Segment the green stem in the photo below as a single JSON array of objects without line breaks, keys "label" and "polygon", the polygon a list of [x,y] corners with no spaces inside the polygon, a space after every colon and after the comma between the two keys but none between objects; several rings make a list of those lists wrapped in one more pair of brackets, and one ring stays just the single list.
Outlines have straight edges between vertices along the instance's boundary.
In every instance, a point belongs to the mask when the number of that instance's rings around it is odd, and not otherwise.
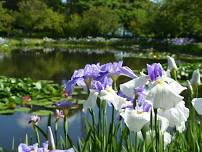
[{"label": "green stem", "polygon": [[106,152],[109,144],[109,151],[113,151],[113,141],[114,127],[114,113],[115,111],[113,106],[112,105],[111,119],[110,128],[109,129],[108,142],[106,146],[105,150]]},{"label": "green stem", "polygon": [[64,127],[63,125],[65,139],[65,146],[67,149],[67,143],[68,139],[67,134],[68,127],[67,120],[67,116],[65,116],[64,119],[64,125],[63,123]]},{"label": "green stem", "polygon": [[196,99],[198,96],[198,86],[196,86]]},{"label": "green stem", "polygon": [[175,69],[174,68],[171,72],[171,76],[176,82],[177,80],[177,70]]},{"label": "green stem", "polygon": [[39,146],[40,146],[40,140],[38,130],[36,126],[35,125],[34,123],[33,125],[34,131],[36,140]]},{"label": "green stem", "polygon": [[137,132],[135,132],[135,151],[138,151],[138,143]]},{"label": "green stem", "polygon": [[193,90],[193,93],[195,98],[199,97],[198,96],[198,85],[194,85],[192,86]]},{"label": "green stem", "polygon": [[101,117],[102,119],[101,114],[101,110],[102,110],[101,106],[101,102],[99,100],[98,104],[99,110],[99,114],[98,118],[99,116],[98,125],[98,133],[100,136],[101,130]]},{"label": "green stem", "polygon": [[159,136],[158,131],[157,117],[157,109],[154,109],[155,119],[155,135],[156,141],[155,139],[156,143],[156,152],[158,152]]},{"label": "green stem", "polygon": [[117,88],[117,84],[116,79],[113,83],[113,88],[116,92]]},{"label": "green stem", "polygon": [[107,125],[106,127],[107,122],[106,113],[106,101],[102,101],[102,105],[103,111],[102,110],[103,114],[103,147],[102,145],[103,151],[104,151],[106,144],[106,136],[104,135],[107,135],[107,130],[106,129]]},{"label": "green stem", "polygon": [[58,137],[57,133],[58,127],[58,121],[56,119],[55,124],[55,136],[56,146],[56,150],[58,146]]}]

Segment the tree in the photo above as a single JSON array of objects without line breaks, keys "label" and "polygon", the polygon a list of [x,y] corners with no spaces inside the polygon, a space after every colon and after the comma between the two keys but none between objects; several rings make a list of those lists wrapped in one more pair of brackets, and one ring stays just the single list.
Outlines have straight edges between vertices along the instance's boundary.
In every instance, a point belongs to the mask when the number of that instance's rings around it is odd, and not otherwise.
[{"label": "tree", "polygon": [[81,37],[82,33],[81,35],[81,25],[82,19],[80,15],[78,14],[75,14],[71,15],[71,16],[69,20],[65,25],[65,34],[66,36],[77,37]]},{"label": "tree", "polygon": [[189,37],[202,38],[202,15],[201,17],[202,11],[202,1],[200,0],[165,0],[160,3],[159,7],[156,12],[153,13],[155,14],[151,25],[152,26],[152,30],[157,36],[164,37]]},{"label": "tree", "polygon": [[58,35],[63,36],[63,32],[65,20],[64,15],[61,14],[53,11],[52,9],[48,8],[46,11],[46,18],[45,18],[43,23],[41,25],[42,29],[40,30],[45,31],[52,33],[49,35],[53,36],[57,36]]},{"label": "tree", "polygon": [[109,33],[113,33],[118,29],[119,25],[119,19],[118,17],[110,8],[106,7],[93,7],[83,13],[83,18],[81,23],[82,31],[83,35],[86,36],[90,35],[93,36],[105,35]]},{"label": "tree", "polygon": [[53,33],[57,34],[59,33],[63,33],[63,29],[64,17],[63,15],[53,11],[52,9],[47,7],[47,5],[43,2],[39,0],[33,0],[35,1],[30,0],[26,0],[19,3],[19,12],[17,12],[16,19],[16,23],[18,27],[23,29],[27,32],[31,33],[32,32],[45,32],[49,31],[53,36]]},{"label": "tree", "polygon": [[10,15],[12,14],[6,9],[2,7],[2,3],[0,3],[0,33],[1,33],[9,35],[12,29],[12,25],[14,21],[14,17]]}]

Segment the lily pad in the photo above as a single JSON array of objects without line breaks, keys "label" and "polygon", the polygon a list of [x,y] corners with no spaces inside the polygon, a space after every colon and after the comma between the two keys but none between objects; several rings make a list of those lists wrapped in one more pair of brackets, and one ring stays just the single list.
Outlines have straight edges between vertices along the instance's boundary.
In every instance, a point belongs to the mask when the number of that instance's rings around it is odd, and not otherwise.
[{"label": "lily pad", "polygon": [[33,112],[34,115],[44,116],[48,116],[51,112],[52,113],[51,111],[47,110],[41,110]]}]

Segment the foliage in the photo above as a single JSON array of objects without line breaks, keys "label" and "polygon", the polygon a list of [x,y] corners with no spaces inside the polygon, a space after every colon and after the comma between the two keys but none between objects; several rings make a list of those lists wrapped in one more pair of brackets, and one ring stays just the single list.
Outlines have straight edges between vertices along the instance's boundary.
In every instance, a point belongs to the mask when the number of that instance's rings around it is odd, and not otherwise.
[{"label": "foliage", "polygon": [[81,29],[84,36],[88,36],[89,35],[93,36],[106,35],[109,33],[114,33],[115,31],[118,27],[118,18],[116,14],[110,9],[106,7],[93,7],[88,10],[89,11],[84,12],[83,17],[81,24]]},{"label": "foliage", "polygon": [[42,106],[46,105],[46,107],[52,107],[52,104],[56,101],[60,100],[64,98],[63,94],[63,90],[61,86],[57,84],[55,84],[50,81],[34,81],[28,78],[20,79],[13,78],[9,78],[1,76],[0,79],[0,101],[1,105],[0,108],[0,112],[2,112],[2,110],[9,109],[15,109],[16,105],[22,105],[20,106],[26,105],[27,107],[31,107],[28,105]]},{"label": "foliage", "polygon": [[0,7],[1,16],[0,17],[0,28],[1,34],[10,34],[14,36],[27,36],[40,37],[44,36],[61,37],[73,37],[96,36],[105,36],[107,35],[114,36],[113,33],[122,27],[123,33],[117,36],[126,36],[124,31],[128,30],[133,33],[133,35],[140,37],[155,37],[159,38],[176,37],[191,37],[201,41],[202,37],[202,20],[201,16],[202,4],[202,0],[163,0],[154,2],[149,0],[132,0],[128,1],[122,0],[117,0],[113,1],[109,0],[98,1],[90,0],[70,0],[64,3],[59,0],[33,0],[35,1],[27,0],[6,0],[2,7]]},{"label": "foliage", "polygon": [[63,15],[53,11],[52,9],[47,7],[47,5],[43,2],[39,0],[33,1],[29,0],[27,1],[23,1],[18,4],[19,6],[19,12],[16,13],[16,25],[21,28],[28,32],[38,32],[42,31],[46,32],[51,31],[51,32],[56,34],[59,33],[63,33],[63,29],[64,19]]},{"label": "foliage", "polygon": [[181,81],[182,80],[190,79],[192,75],[192,73],[195,69],[199,69],[201,74],[202,72],[202,64],[200,63],[196,64],[183,64],[179,66],[178,73],[178,77]]},{"label": "foliage", "polygon": [[1,1],[0,4],[0,33],[7,34],[8,36],[12,29],[12,24],[14,21],[14,19],[12,15],[11,16],[11,11],[10,13],[7,9],[3,8]]}]

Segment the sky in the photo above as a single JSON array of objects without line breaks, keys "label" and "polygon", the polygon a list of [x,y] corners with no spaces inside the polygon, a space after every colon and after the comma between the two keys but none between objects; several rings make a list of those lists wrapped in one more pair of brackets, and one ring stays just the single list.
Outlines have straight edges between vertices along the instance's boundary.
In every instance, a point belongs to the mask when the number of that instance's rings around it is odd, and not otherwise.
[{"label": "sky", "polygon": [[60,0],[64,3],[66,3],[68,1],[66,0]]}]

